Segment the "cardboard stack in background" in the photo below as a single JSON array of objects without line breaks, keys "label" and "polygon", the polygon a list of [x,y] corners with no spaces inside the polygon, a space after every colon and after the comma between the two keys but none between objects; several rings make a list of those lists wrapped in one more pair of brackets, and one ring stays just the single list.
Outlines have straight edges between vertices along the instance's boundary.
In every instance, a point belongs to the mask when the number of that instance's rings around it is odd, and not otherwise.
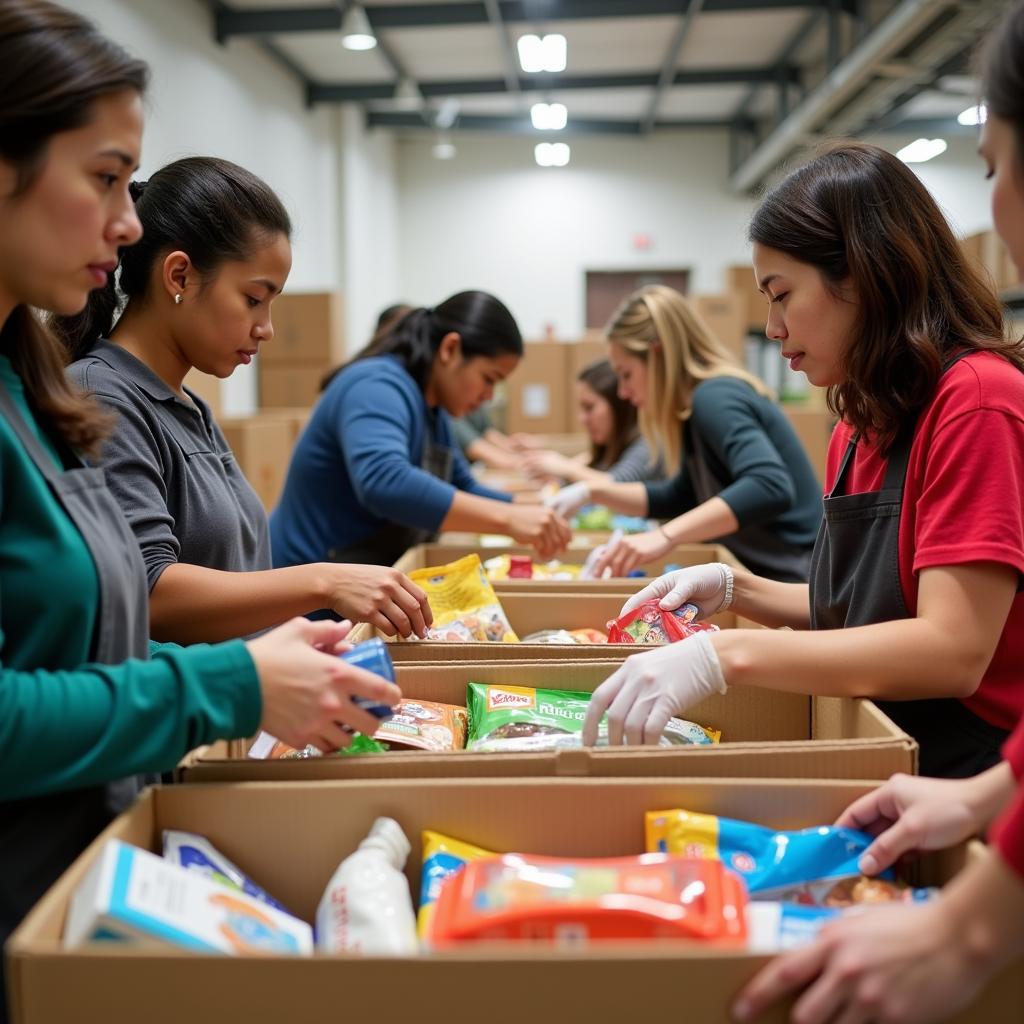
[{"label": "cardboard stack in background", "polygon": [[[625,1021],[641,1012],[652,1019],[676,1020],[684,1004],[687,1019],[703,1024],[728,1020],[731,1000],[768,958],[741,951],[713,950],[696,943],[666,942],[559,948],[521,944],[489,950],[469,945],[440,955],[396,959],[318,954],[311,958],[264,955],[237,958],[194,954],[174,949],[130,950],[120,943],[99,943],[86,950],[65,951],[61,938],[70,898],[109,837],[159,851],[164,828],[198,832],[281,902],[309,922],[336,864],[354,850],[378,815],[397,819],[413,845],[406,871],[412,893],[419,894],[422,830],[432,829],[493,850],[570,857],[610,857],[642,853],[644,812],[675,807],[754,821],[778,829],[806,828],[829,822],[871,786],[859,782],[671,779],[519,779],[324,782],[316,784],[174,786],[151,789],[92,844],[30,913],[7,946],[13,1024],[49,1024],[80,1019],[91,1009],[107,1024],[222,1024],[226,1021],[334,1019],[341,1004],[347,1016],[390,1024],[409,1020],[408,1000],[389,998],[388,993],[421,993],[425,1019],[516,1024],[541,1005],[544,1021]],[[987,985],[971,1008],[951,1018],[954,1024],[1007,1024],[1024,1019],[1024,973],[1018,960]],[[945,884],[969,861],[989,854],[963,847],[920,861],[914,881],[919,884]],[[788,1019],[791,1003],[763,1017],[770,1024]]]},{"label": "cardboard stack in background", "polygon": [[734,291],[719,295],[694,295],[691,300],[696,311],[708,326],[715,337],[722,342],[736,361],[743,367],[746,361],[745,344],[748,327],[748,312],[746,298],[741,294]]},{"label": "cardboard stack in background", "polygon": [[309,409],[288,409],[282,408],[247,417],[222,419],[220,425],[242,471],[253,487],[268,512],[275,506],[283,488],[293,448],[309,415]]},{"label": "cardboard stack in background", "polygon": [[346,359],[342,298],[337,292],[317,292],[313,293],[285,293],[275,300],[273,307],[274,338],[262,348],[259,357],[259,403],[261,409],[311,407],[319,396],[322,378]]},{"label": "cardboard stack in background", "polygon": [[1005,244],[993,230],[976,233],[961,239],[961,247],[967,256],[993,285],[998,292],[1018,288],[1020,284],[1020,277]]}]

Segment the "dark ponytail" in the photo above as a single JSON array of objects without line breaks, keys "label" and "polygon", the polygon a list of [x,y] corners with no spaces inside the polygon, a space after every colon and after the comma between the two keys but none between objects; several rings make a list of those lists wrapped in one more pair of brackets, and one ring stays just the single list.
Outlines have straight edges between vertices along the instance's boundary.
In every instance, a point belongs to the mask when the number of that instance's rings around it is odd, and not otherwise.
[{"label": "dark ponytail", "polygon": [[397,357],[421,389],[425,389],[433,363],[444,337],[453,332],[460,335],[462,355],[466,359],[504,355],[522,356],[523,341],[517,324],[506,306],[489,293],[478,291],[465,291],[452,296],[436,307],[414,309],[403,317],[392,329],[376,336],[351,362],[385,354]]},{"label": "dark ponytail", "polygon": [[[128,90],[143,94],[148,80],[148,67],[102,35],[83,17],[43,0],[4,0],[0,5],[0,158],[16,171],[15,189],[6,199],[16,199],[29,189],[45,165],[48,144],[54,135],[83,127],[93,114],[93,104],[102,97]],[[74,390],[64,376],[64,353],[50,330],[23,304],[15,308],[0,328],[0,350],[9,357],[25,387],[27,399],[39,418],[70,446],[90,453],[110,430],[111,417],[94,401]]]},{"label": "dark ponytail", "polygon": [[1024,162],[1024,3],[1017,3],[991,33],[982,51],[982,91],[989,112],[1012,125],[1018,142],[1018,152]]},{"label": "dark ponytail", "polygon": [[174,162],[157,171],[147,182],[132,182],[130,189],[143,230],[140,242],[120,250],[120,263],[115,286],[113,274],[106,288],[93,292],[85,309],[74,317],[54,318],[53,324],[72,361],[86,354],[100,338],[110,335],[120,305],[134,301],[144,302],[155,263],[169,252],[180,250],[186,253],[206,285],[225,261],[246,260],[260,244],[279,235],[290,236],[291,224],[285,208],[271,188],[258,177],[228,160],[205,157],[189,157]]}]

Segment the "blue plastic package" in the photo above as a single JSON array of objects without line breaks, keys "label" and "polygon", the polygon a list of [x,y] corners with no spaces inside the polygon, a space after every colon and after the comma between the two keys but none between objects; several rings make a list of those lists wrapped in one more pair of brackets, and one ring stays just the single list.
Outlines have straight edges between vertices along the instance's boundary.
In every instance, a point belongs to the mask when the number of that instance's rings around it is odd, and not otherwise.
[{"label": "blue plastic package", "polygon": [[[340,655],[343,660],[367,671],[372,672],[394,683],[396,678],[393,662],[383,641],[379,638],[374,638],[359,644]],[[373,699],[356,696],[352,698],[353,702],[382,721],[390,719],[394,714],[394,709],[389,705],[381,703]]]}]

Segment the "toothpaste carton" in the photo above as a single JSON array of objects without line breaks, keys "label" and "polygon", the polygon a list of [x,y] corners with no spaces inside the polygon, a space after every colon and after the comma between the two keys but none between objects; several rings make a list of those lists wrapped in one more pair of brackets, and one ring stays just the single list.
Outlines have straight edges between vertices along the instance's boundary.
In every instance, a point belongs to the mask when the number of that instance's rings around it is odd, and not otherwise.
[{"label": "toothpaste carton", "polygon": [[312,931],[307,924],[242,892],[231,892],[219,883],[119,840],[110,840],[72,897],[64,938],[66,949],[94,941],[117,941],[147,948],[171,945],[202,952],[234,954],[310,954],[313,948]]}]

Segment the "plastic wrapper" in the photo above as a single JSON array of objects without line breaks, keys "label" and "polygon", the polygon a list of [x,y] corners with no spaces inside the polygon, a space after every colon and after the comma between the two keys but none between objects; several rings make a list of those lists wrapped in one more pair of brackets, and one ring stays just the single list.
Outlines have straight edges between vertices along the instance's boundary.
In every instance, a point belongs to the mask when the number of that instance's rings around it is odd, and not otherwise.
[{"label": "plastic wrapper", "polygon": [[[510,686],[499,686],[470,682],[468,689],[469,731],[467,742],[467,750],[502,752],[528,752],[547,751],[581,746],[583,724],[591,697],[589,693]],[[691,745],[711,745],[719,742],[721,733],[674,717],[668,723],[660,742],[662,746]],[[606,725],[603,720],[599,732],[598,745],[607,745]]]},{"label": "plastic wrapper", "polygon": [[646,847],[649,852],[661,852],[720,860],[743,877],[752,897],[836,909],[872,903],[928,899],[934,890],[911,889],[898,882],[890,869],[874,879],[862,875],[856,863],[872,841],[871,836],[853,829],[826,826],[796,831],[780,832],[747,822],[676,809],[646,813]]},{"label": "plastic wrapper", "polygon": [[685,639],[699,632],[718,631],[718,627],[712,624],[694,621],[700,610],[695,605],[685,604],[671,612],[660,608],[658,600],[654,599],[643,603],[631,611],[607,623],[608,643],[663,645]]},{"label": "plastic wrapper", "polygon": [[[572,580],[579,576],[582,566],[578,564],[564,564],[556,559],[545,563],[539,563],[531,559],[531,580]],[[488,559],[483,563],[487,577],[493,583],[518,578],[512,574],[514,556],[503,554]]]},{"label": "plastic wrapper", "polygon": [[438,896],[445,881],[460,871],[469,862],[486,857],[495,856],[494,852],[434,831],[425,830],[422,834],[423,861],[422,865],[419,909],[417,919],[417,931],[421,941],[428,938],[431,920]]},{"label": "plastic wrapper", "polygon": [[512,628],[477,555],[473,554],[444,566],[414,570],[408,577],[426,593],[434,616],[434,623],[428,634],[428,639],[452,642],[518,642],[518,638]]},{"label": "plastic wrapper", "polygon": [[607,635],[596,629],[583,628],[574,630],[557,629],[543,630],[532,633],[522,638],[521,643],[573,645],[607,643]]},{"label": "plastic wrapper", "polygon": [[657,528],[657,522],[641,517],[618,514],[603,506],[592,505],[581,508],[570,524],[574,530],[593,532],[610,532],[617,529],[628,535],[648,532]]},{"label": "plastic wrapper", "polygon": [[468,941],[525,939],[569,946],[603,940],[688,939],[735,945],[746,942],[745,909],[747,898],[742,881],[719,863],[662,855],[599,859],[573,859],[507,854],[472,861],[443,883],[429,931],[431,945],[440,948]]},{"label": "plastic wrapper", "polygon": [[402,700],[389,720],[380,726],[374,737],[375,741],[385,743],[388,749],[410,749],[437,752],[451,752],[465,749],[467,717],[466,709],[458,706],[428,701]]}]

